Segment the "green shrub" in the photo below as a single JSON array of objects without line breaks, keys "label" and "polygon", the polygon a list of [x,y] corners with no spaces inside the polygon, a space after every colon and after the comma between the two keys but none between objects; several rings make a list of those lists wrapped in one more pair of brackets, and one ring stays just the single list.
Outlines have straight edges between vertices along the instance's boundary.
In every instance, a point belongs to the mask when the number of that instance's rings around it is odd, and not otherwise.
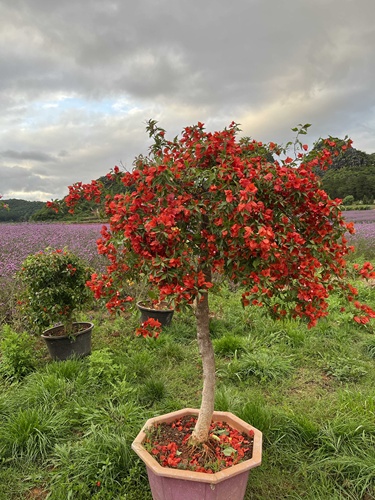
[{"label": "green shrub", "polygon": [[108,348],[105,348],[92,352],[92,353],[89,359],[89,365],[88,372],[90,380],[100,384],[108,384],[115,379],[117,374],[119,370],[119,366],[114,363],[112,354]]},{"label": "green shrub", "polygon": [[43,251],[27,257],[22,264],[18,277],[23,287],[21,304],[23,313],[30,319],[32,324],[41,332],[55,323],[62,323],[68,334],[72,332],[73,315],[80,310],[93,298],[92,293],[86,285],[92,272],[79,257],[67,250],[55,250],[49,247]]},{"label": "green shrub", "polygon": [[3,325],[0,344],[1,361],[0,359],[0,374],[5,378],[12,380],[19,380],[34,370],[35,366],[34,359],[33,340],[27,333],[17,333],[8,325]]},{"label": "green shrub", "polygon": [[352,205],[354,202],[354,196],[350,195],[346,196],[342,201],[343,205]]}]

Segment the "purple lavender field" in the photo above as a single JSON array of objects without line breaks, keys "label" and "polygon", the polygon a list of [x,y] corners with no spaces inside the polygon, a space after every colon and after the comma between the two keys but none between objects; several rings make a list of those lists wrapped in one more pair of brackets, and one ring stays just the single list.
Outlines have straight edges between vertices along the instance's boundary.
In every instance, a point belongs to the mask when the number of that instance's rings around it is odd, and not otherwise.
[{"label": "purple lavender field", "polygon": [[375,210],[366,210],[360,211],[349,211],[343,212],[346,221],[354,223],[356,233],[350,237],[350,238],[354,245],[360,241],[364,242],[365,241],[367,245],[375,247]]},{"label": "purple lavender field", "polygon": [[82,258],[89,264],[95,268],[101,267],[101,263],[103,263],[103,258],[97,254],[96,245],[96,241],[100,236],[100,230],[103,224],[71,224],[55,223],[51,224],[35,223],[18,223],[14,224],[0,224],[0,278],[11,278],[19,269],[24,259],[29,255],[44,249],[48,246],[57,249],[66,247],[73,252]]},{"label": "purple lavender field", "polygon": [[375,210],[354,210],[350,211],[346,211],[342,212],[345,218],[348,222],[354,222],[355,224],[370,223],[375,223]]},{"label": "purple lavender field", "polygon": [[[96,241],[100,236],[100,230],[103,224],[73,224],[55,223],[51,224],[35,223],[17,223],[13,224],[0,224],[0,278],[11,278],[18,270],[22,262],[28,255],[44,249],[49,246],[53,248],[62,248],[67,247],[86,261],[95,268],[101,268],[103,264],[103,257],[97,255]],[[363,211],[344,211],[345,220],[354,222],[356,233],[350,237],[351,243],[357,247],[360,252],[370,251],[369,259],[375,251],[375,210],[367,210]]]}]

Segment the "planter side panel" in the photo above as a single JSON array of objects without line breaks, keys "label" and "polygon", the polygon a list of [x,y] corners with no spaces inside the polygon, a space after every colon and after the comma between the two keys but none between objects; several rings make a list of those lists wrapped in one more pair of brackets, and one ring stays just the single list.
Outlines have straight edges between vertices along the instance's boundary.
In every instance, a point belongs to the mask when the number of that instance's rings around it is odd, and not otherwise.
[{"label": "planter side panel", "polygon": [[162,327],[169,326],[172,320],[174,313],[174,309],[151,309],[142,305],[141,303],[137,303],[137,306],[141,314],[141,324],[151,318],[157,320],[161,323]]},{"label": "planter side panel", "polygon": [[202,483],[195,481],[177,479],[159,476],[155,474],[147,466],[147,471],[150,485],[153,497],[153,500],[236,500],[244,498],[249,475],[249,471],[244,472],[226,480],[216,484]]},{"label": "planter side panel", "polygon": [[172,319],[174,312],[157,311],[157,310],[150,312],[146,310],[142,310],[141,313],[141,321],[142,323],[146,321],[151,318],[158,320],[161,324],[163,326],[169,326],[172,320]]},{"label": "planter side panel", "polygon": [[46,343],[50,355],[53,360],[58,360],[63,361],[73,357],[81,358],[91,354],[91,341],[93,325],[91,325],[83,331],[78,333],[74,340],[66,336],[62,337],[43,337]]}]

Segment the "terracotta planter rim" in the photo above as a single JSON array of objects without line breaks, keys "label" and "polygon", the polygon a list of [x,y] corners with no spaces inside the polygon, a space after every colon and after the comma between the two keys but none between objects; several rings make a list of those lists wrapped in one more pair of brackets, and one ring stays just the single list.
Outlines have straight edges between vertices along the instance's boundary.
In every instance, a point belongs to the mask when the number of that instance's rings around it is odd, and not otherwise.
[{"label": "terracotta planter rim", "polygon": [[83,326],[82,330],[81,330],[70,335],[46,335],[46,332],[49,332],[59,328],[63,325],[61,324],[57,325],[53,327],[46,329],[41,336],[44,339],[64,339],[72,337],[76,337],[84,333],[89,329],[90,329],[94,328],[94,324],[90,322],[73,322],[73,325],[81,325]]},{"label": "terracotta planter rim", "polygon": [[170,422],[182,416],[189,415],[198,415],[199,410],[190,408],[180,410],[149,419],[144,425],[142,429],[132,443],[132,449],[144,462],[147,467],[150,468],[155,475],[176,479],[204,482],[205,483],[216,484],[229,478],[247,471],[261,464],[262,448],[262,432],[239,418],[230,412],[225,412],[215,411],[213,415],[213,421],[219,421],[226,422],[236,429],[242,431],[248,431],[252,430],[254,432],[253,455],[251,459],[245,461],[223,470],[212,474],[164,467],[159,464],[156,459],[152,457],[142,444],[146,436],[145,431],[155,423],[160,422]]}]

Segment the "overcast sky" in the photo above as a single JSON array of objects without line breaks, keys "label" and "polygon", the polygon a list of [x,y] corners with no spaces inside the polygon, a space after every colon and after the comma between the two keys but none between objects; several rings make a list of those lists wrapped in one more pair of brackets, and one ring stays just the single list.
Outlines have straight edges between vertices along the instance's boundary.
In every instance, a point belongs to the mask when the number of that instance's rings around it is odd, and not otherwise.
[{"label": "overcast sky", "polygon": [[129,170],[136,155],[147,153],[149,142],[145,129],[146,120],[157,119],[171,139],[186,126],[202,121],[211,132],[227,126],[233,120],[240,124],[244,134],[260,141],[284,143],[293,138],[291,128],[301,123],[312,123],[307,143],[311,144],[320,137],[350,135],[357,149],[370,153],[375,151],[375,0],[86,0],[0,0],[0,192],[4,197],[43,201],[65,196],[68,185],[80,180],[87,182],[104,174],[121,161]]}]

